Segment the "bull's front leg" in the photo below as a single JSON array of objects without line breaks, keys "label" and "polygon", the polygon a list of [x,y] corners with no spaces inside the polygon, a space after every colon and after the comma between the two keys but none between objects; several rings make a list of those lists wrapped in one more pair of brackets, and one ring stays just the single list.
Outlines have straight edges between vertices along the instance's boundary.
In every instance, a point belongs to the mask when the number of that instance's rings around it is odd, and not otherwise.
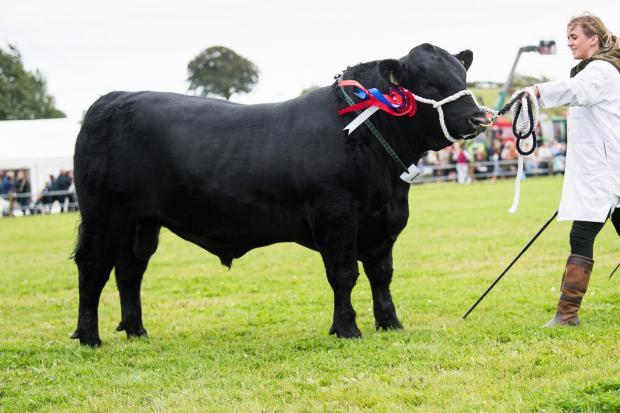
[{"label": "bull's front leg", "polygon": [[319,211],[314,217],[314,229],[315,239],[324,262],[328,280],[333,290],[334,296],[334,305],[333,322],[328,334],[334,334],[338,337],[349,338],[361,337],[361,333],[355,321],[356,314],[351,303],[351,293],[359,274],[357,263],[357,224],[352,207],[332,207],[327,210]]},{"label": "bull's front leg", "polygon": [[388,252],[371,260],[363,261],[363,266],[370,283],[373,300],[373,308],[375,319],[375,326],[377,330],[382,329],[403,329],[402,325],[397,317],[390,290],[390,284],[392,279],[393,269],[392,251],[390,247]]}]

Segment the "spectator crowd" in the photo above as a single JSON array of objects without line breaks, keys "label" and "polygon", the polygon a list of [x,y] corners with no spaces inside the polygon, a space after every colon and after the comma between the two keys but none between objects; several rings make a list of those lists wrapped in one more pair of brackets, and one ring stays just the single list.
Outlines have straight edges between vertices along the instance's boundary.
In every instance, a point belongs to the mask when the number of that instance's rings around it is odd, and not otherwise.
[{"label": "spectator crowd", "polygon": [[[488,179],[495,180],[499,178],[516,175],[518,154],[514,137],[503,137],[500,129],[483,133],[471,140],[460,142],[436,152],[429,151],[422,158],[418,167],[424,171],[424,177],[422,181],[431,181],[454,180],[462,184],[467,184],[477,180]],[[566,144],[555,140],[547,141],[539,140],[535,151],[530,155],[524,157],[524,176],[548,175],[563,174],[566,151]]]},{"label": "spectator crowd", "polygon": [[0,216],[23,215],[29,215],[45,213],[68,211],[74,211],[78,209],[73,184],[73,173],[69,170],[61,170],[57,176],[50,175],[44,186],[43,190],[35,197],[32,190],[27,170],[20,169],[16,170],[0,170]]}]

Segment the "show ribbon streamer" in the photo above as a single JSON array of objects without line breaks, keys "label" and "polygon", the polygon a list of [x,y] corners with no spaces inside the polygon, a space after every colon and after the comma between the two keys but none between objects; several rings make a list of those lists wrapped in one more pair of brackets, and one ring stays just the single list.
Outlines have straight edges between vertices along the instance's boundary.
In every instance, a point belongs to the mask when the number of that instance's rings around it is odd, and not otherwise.
[{"label": "show ribbon streamer", "polygon": [[383,94],[376,88],[366,89],[358,82],[354,80],[343,80],[338,82],[338,86],[343,87],[348,86],[357,87],[358,91],[354,94],[363,101],[338,111],[341,116],[348,113],[363,110],[357,117],[344,128],[350,134],[373,114],[379,110],[381,110],[393,116],[406,116],[413,117],[417,110],[417,103],[413,94],[408,90],[400,86],[390,88],[388,94]]}]

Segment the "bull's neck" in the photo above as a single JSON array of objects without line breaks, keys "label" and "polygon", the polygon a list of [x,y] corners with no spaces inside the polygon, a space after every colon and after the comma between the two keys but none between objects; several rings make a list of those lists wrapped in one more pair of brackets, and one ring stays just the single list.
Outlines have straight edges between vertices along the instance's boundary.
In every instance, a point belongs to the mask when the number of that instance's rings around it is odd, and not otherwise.
[{"label": "bull's neck", "polygon": [[[423,138],[426,133],[420,125],[420,122],[408,117],[395,117],[383,113],[379,113],[373,116],[372,121],[381,133],[383,137],[389,144],[400,159],[407,167],[412,164],[417,163],[424,153],[431,149],[426,143],[428,140]],[[387,151],[383,151],[388,157]]]}]

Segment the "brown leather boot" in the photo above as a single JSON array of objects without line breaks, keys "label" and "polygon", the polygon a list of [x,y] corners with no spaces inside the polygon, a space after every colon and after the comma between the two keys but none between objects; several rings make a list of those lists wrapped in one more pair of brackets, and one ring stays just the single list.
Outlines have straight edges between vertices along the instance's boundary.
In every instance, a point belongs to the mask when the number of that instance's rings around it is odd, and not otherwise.
[{"label": "brown leather boot", "polygon": [[582,299],[586,292],[594,263],[592,259],[581,255],[571,254],[568,258],[561,286],[561,293],[555,316],[542,327],[552,327],[558,325],[563,325],[574,326],[579,325],[580,321],[578,316],[578,312]]}]

